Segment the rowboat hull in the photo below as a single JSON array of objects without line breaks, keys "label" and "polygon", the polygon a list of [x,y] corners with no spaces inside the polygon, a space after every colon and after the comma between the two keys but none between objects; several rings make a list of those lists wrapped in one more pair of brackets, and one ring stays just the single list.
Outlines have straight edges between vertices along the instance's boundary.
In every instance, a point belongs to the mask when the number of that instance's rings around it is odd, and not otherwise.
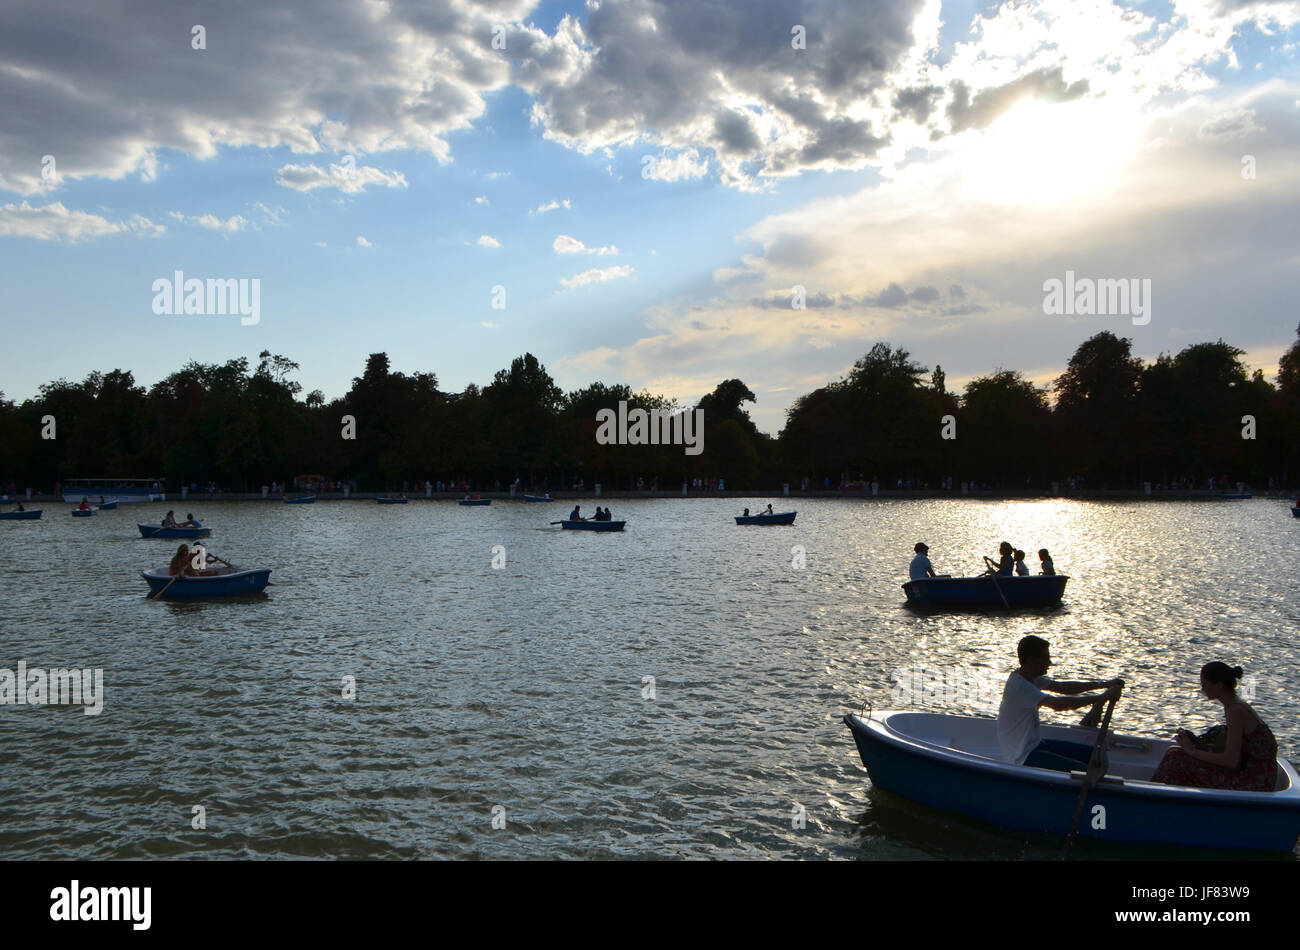
[{"label": "rowboat hull", "polygon": [[[852,714],[845,717],[873,786],[928,806],[1011,829],[1067,835],[1081,788],[1079,773],[1011,765],[997,759],[996,720],[930,713],[880,712],[864,717]],[[1300,779],[1288,761],[1279,758],[1279,790],[1268,793],[1171,786],[1148,781],[1171,742],[1116,734],[1108,738],[1108,775],[1089,792],[1078,831],[1083,836],[1112,842],[1153,843],[1277,851],[1291,851],[1300,835]],[[1041,728],[1042,739],[1061,739],[1089,746],[1096,744],[1096,730],[1048,726]],[[1104,813],[1104,823],[1094,819]]]},{"label": "rowboat hull", "polygon": [[409,500],[404,498],[399,499],[383,498],[377,498],[376,500],[378,504],[407,504]]},{"label": "rowboat hull", "polygon": [[71,513],[73,517],[89,517],[95,515],[97,509],[93,508],[88,509],[72,509]]},{"label": "rowboat hull", "polygon": [[775,513],[771,515],[738,516],[734,519],[737,525],[791,525],[794,521],[796,513],[795,511],[780,513]]},{"label": "rowboat hull", "polygon": [[1293,517],[1300,518],[1300,507],[1292,507],[1291,509]]},{"label": "rowboat hull", "polygon": [[114,500],[100,503],[97,507],[101,510],[115,510],[119,504],[119,500],[115,499]]},{"label": "rowboat hull", "polygon": [[617,532],[623,531],[626,521],[561,521],[562,528],[566,530],[607,531]]},{"label": "rowboat hull", "polygon": [[491,503],[491,499],[467,499],[459,501],[460,506],[489,506]]},{"label": "rowboat hull", "polygon": [[312,496],[308,496],[291,499],[284,499],[285,504],[311,504],[316,502],[316,496]]},{"label": "rowboat hull", "polygon": [[5,512],[0,512],[0,520],[35,520],[40,519],[42,513],[42,509],[33,509],[29,510]]},{"label": "rowboat hull", "polygon": [[269,582],[270,569],[253,569],[247,570],[229,571],[193,577],[180,577],[168,585],[174,579],[164,570],[141,571],[142,578],[149,584],[151,597],[166,589],[162,599],[187,599],[246,595],[263,591]]},{"label": "rowboat hull", "polygon": [[1222,493],[1219,497],[1223,500],[1248,500],[1253,498],[1253,494],[1249,493]]},{"label": "rowboat hull", "polygon": [[194,539],[207,537],[211,536],[211,529],[204,527],[165,527],[136,523],[141,535],[145,538],[174,539]]},{"label": "rowboat hull", "polygon": [[551,503],[554,499],[543,497],[527,495],[523,495],[523,499],[525,502],[538,503]]},{"label": "rowboat hull", "polygon": [[1003,607],[1003,596],[1010,607],[1040,607],[1054,605],[1061,600],[1069,575],[1054,575],[1002,576],[980,575],[972,577],[932,578],[910,581],[902,585],[910,606],[923,608]]}]

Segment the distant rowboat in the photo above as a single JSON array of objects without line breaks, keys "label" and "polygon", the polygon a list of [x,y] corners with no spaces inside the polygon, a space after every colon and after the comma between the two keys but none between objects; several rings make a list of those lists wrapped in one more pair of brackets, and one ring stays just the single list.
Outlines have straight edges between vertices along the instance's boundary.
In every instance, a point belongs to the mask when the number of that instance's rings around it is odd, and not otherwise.
[{"label": "distant rowboat", "polygon": [[377,504],[407,504],[409,499],[403,498],[381,498],[376,498]]},{"label": "distant rowboat", "polygon": [[750,516],[736,516],[735,521],[737,525],[789,525],[794,523],[796,511],[779,513],[765,514]]},{"label": "distant rowboat", "polygon": [[1292,507],[1291,510],[1294,517],[1300,518],[1300,506]]},{"label": "distant rowboat", "polygon": [[147,538],[176,539],[193,539],[211,536],[211,529],[204,527],[166,527],[136,523],[142,537]]},{"label": "distant rowboat", "polygon": [[33,509],[29,510],[17,510],[9,512],[0,512],[0,520],[36,520],[41,518],[42,509]]},{"label": "distant rowboat", "polygon": [[522,499],[526,502],[543,503],[551,503],[554,499],[547,497],[537,496],[525,494]]},{"label": "distant rowboat", "polygon": [[177,577],[174,581],[165,569],[141,571],[141,576],[149,584],[151,596],[166,589],[163,599],[175,598],[183,599],[210,597],[234,596],[262,592],[269,582],[270,569],[248,569],[219,568],[207,570],[202,575]]},{"label": "distant rowboat", "polygon": [[566,520],[561,522],[562,528],[566,530],[611,531],[623,531],[626,522],[621,520],[615,521],[572,521]]},{"label": "distant rowboat", "polygon": [[460,506],[487,506],[491,504],[491,499],[464,499],[459,501]]},{"label": "distant rowboat", "polygon": [[119,503],[118,499],[114,499],[106,502],[101,502],[97,507],[101,510],[115,510]]},{"label": "distant rowboat", "polygon": [[997,576],[986,574],[970,577],[941,577],[912,580],[902,585],[910,606],[930,608],[999,607],[1006,605],[1014,607],[1037,607],[1053,605],[1060,601],[1068,579],[1068,575]]},{"label": "distant rowboat", "polygon": [[286,497],[283,501],[287,504],[308,504],[315,503],[316,499],[316,495],[312,495],[308,496],[302,496],[292,499]]},{"label": "distant rowboat", "polygon": [[1219,497],[1222,500],[1248,500],[1253,498],[1253,494],[1249,493],[1221,493]]}]

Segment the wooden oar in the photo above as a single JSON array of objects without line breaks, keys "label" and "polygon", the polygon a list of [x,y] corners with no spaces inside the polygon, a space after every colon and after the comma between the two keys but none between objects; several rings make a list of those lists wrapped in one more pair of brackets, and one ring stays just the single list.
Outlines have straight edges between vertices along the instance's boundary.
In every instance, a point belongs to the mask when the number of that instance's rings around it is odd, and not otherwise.
[{"label": "wooden oar", "polygon": [[1082,781],[1082,787],[1078,798],[1062,855],[1062,860],[1068,860],[1072,851],[1079,824],[1088,793],[1105,774],[1108,763],[1104,745],[1115,705],[1119,698],[1119,694],[1109,701],[1087,769]]},{"label": "wooden oar", "polygon": [[174,582],[184,575],[174,575],[165,587],[150,599],[152,600],[158,600]]},{"label": "wooden oar", "polygon": [[1006,609],[1010,612],[1009,604],[1004,594],[1001,589],[997,579],[997,571],[998,567],[988,556],[984,556],[984,560],[989,566],[994,585]]}]

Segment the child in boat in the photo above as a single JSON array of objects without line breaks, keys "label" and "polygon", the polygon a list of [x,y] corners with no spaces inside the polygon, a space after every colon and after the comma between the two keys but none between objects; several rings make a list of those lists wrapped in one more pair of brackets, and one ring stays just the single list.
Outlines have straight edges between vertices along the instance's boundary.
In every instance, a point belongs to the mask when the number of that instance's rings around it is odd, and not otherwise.
[{"label": "child in boat", "polygon": [[169,528],[178,527],[174,517],[174,510],[169,510],[162,521],[161,526],[165,528]]},{"label": "child in boat", "polygon": [[1196,735],[1181,728],[1174,737],[1177,748],[1168,749],[1152,778],[1152,782],[1182,786],[1253,791],[1275,791],[1277,779],[1277,742],[1270,729],[1250,706],[1236,696],[1235,689],[1244,672],[1240,666],[1232,667],[1215,660],[1202,667],[1200,678],[1201,691],[1210,699],[1223,703],[1226,720],[1226,743],[1223,751],[1217,752],[1196,748]]},{"label": "child in boat", "polygon": [[743,514],[742,517],[749,517],[750,515],[750,511],[747,507],[743,510]]},{"label": "child in boat", "polygon": [[191,527],[198,528],[202,527],[200,523],[194,519],[193,513],[187,513],[187,520],[179,525],[181,527]]},{"label": "child in boat", "polygon": [[773,508],[771,504],[769,503],[766,508],[764,514],[769,515],[774,514]]},{"label": "child in boat", "polygon": [[1043,575],[1055,575],[1054,563],[1047,549],[1040,549],[1038,553],[1040,560]]},{"label": "child in boat", "polygon": [[87,498],[83,497],[83,498],[78,506],[78,510],[89,510],[90,507]]},{"label": "child in boat", "polygon": [[999,566],[996,573],[1000,576],[1012,576],[1014,569],[1014,550],[1009,542],[1003,541],[1000,545],[999,549],[1000,557]]},{"label": "child in boat", "polygon": [[1019,576],[1026,576],[1030,574],[1029,567],[1024,563],[1025,551],[1016,549],[1014,552],[1014,566],[1015,574]]},{"label": "child in boat", "polygon": [[909,566],[909,580],[920,580],[930,577],[935,577],[936,575],[928,555],[928,546],[922,542],[917,542],[914,547],[915,555]]}]

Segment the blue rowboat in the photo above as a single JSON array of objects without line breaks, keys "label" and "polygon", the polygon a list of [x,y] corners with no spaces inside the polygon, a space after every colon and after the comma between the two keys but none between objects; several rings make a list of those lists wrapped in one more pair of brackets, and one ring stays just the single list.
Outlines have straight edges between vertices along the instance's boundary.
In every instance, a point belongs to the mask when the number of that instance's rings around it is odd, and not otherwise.
[{"label": "blue rowboat", "polygon": [[316,495],[312,495],[308,496],[301,496],[291,499],[287,498],[283,499],[286,504],[308,504],[315,503],[316,499]]},{"label": "blue rowboat", "polygon": [[142,537],[147,538],[178,539],[192,539],[209,537],[212,529],[204,527],[165,527],[136,523]]},{"label": "blue rowboat", "polygon": [[546,497],[530,495],[526,494],[522,497],[525,502],[542,503],[548,503],[553,501],[554,499]]},{"label": "blue rowboat", "polygon": [[[1070,772],[1008,764],[1001,760],[995,719],[931,713],[887,711],[844,716],[874,787],[919,803],[1004,827],[1062,835],[1067,835],[1081,790],[1082,771]],[[1279,758],[1276,791],[1240,791],[1172,786],[1149,781],[1171,741],[1108,733],[1106,775],[1089,791],[1078,834],[1106,841],[1291,851],[1300,835],[1300,779],[1291,763]],[[1081,727],[1041,726],[1040,738],[1065,740],[1093,747],[1098,731]],[[1105,807],[1104,828],[1093,828],[1097,805]]]},{"label": "blue rowboat", "polygon": [[0,520],[35,520],[40,519],[42,513],[42,509],[32,509],[28,510],[5,512],[0,512]]},{"label": "blue rowboat", "polygon": [[489,506],[491,503],[491,499],[464,499],[458,502],[462,506]]},{"label": "blue rowboat", "polygon": [[1291,509],[1293,517],[1300,518],[1300,506],[1292,507]]},{"label": "blue rowboat", "polygon": [[83,509],[76,508],[72,509],[71,513],[73,517],[89,517],[94,515],[98,509],[94,507]]},{"label": "blue rowboat", "polygon": [[1008,607],[1040,607],[1054,605],[1061,600],[1069,575],[996,576],[986,574],[970,577],[941,577],[912,580],[902,585],[910,606],[925,608],[1003,607],[1003,596]]},{"label": "blue rowboat", "polygon": [[376,498],[377,503],[382,504],[407,504],[409,499],[403,498],[384,498]]},{"label": "blue rowboat", "polygon": [[735,520],[737,525],[789,525],[794,523],[796,512],[775,513],[770,515],[764,514],[749,516],[737,516]]},{"label": "blue rowboat", "polygon": [[626,522],[622,520],[600,521],[574,521],[566,520],[561,522],[562,529],[569,530],[608,531],[623,531]]},{"label": "blue rowboat", "polygon": [[113,499],[113,500],[102,502],[97,506],[99,510],[115,510],[119,503],[119,499]]},{"label": "blue rowboat", "polygon": [[1223,500],[1247,500],[1253,498],[1253,494],[1249,493],[1221,493],[1219,497]]},{"label": "blue rowboat", "polygon": [[142,578],[149,584],[151,597],[166,588],[166,592],[162,599],[185,599],[244,595],[263,591],[269,582],[270,569],[242,569],[218,568],[210,569],[199,576],[182,576],[174,581],[165,569],[141,571]]}]

